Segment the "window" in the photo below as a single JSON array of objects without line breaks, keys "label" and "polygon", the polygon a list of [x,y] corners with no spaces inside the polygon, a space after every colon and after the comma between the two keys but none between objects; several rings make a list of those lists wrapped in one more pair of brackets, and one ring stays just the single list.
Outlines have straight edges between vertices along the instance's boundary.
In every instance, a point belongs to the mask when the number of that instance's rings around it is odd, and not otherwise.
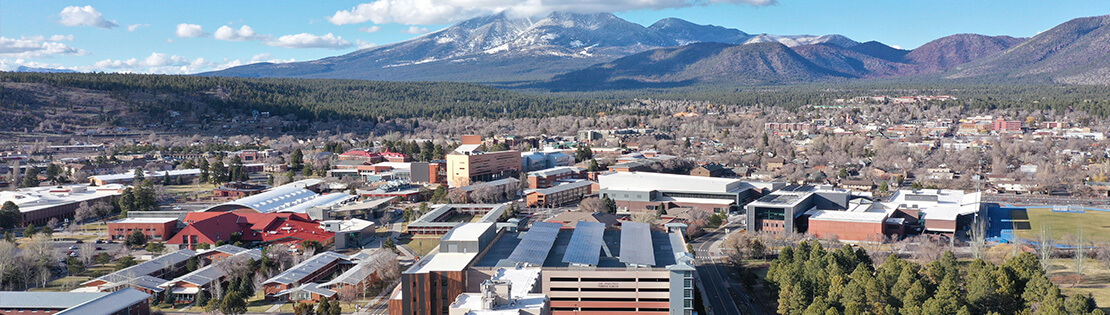
[{"label": "window", "polygon": [[689,298],[690,298],[694,295],[692,295],[693,290],[691,289],[685,289],[684,292],[684,297]]}]

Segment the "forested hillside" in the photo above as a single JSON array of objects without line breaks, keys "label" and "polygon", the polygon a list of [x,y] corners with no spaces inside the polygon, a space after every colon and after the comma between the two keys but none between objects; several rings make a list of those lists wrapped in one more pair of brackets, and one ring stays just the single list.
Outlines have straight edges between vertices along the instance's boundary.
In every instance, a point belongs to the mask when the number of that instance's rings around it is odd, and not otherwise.
[{"label": "forested hillside", "polygon": [[168,124],[192,115],[229,117],[259,111],[309,121],[344,119],[376,120],[400,117],[547,117],[555,115],[590,115],[611,108],[610,102],[526,94],[467,83],[408,82],[387,82],[347,80],[265,79],[129,74],[69,74],[0,72],[0,99],[4,100],[0,111],[16,124],[5,124],[7,130],[33,127],[37,120],[50,118],[64,124],[95,125],[101,124],[131,126],[136,123],[153,121]]},{"label": "forested hillside", "polygon": [[725,84],[673,88],[551,93],[496,88],[470,83],[393,82],[311,79],[270,79],[123,74],[0,73],[0,114],[5,118],[0,131],[40,131],[50,133],[67,133],[124,128],[142,130],[168,130],[184,132],[267,133],[307,131],[320,127],[319,122],[331,122],[332,126],[353,126],[352,122],[361,122],[366,127],[395,118],[418,117],[436,119],[459,117],[498,118],[542,118],[560,116],[591,116],[601,113],[621,113],[651,115],[670,115],[673,111],[640,106],[642,99],[702,101],[720,105],[780,107],[790,110],[806,110],[811,105],[830,105],[837,99],[873,95],[954,95],[958,100],[928,103],[921,106],[956,106],[974,109],[1024,108],[1062,112],[1081,111],[1100,117],[1110,117],[1110,87],[1104,86],[963,84],[908,81],[875,80],[836,84],[807,84],[749,87],[736,87]]}]

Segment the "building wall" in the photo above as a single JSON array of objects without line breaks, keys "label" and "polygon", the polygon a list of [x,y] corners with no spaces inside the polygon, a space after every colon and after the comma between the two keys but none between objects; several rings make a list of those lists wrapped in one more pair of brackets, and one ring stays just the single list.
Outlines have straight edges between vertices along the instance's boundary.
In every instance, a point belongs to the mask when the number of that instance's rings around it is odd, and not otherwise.
[{"label": "building wall", "polygon": [[121,240],[132,234],[136,230],[141,231],[149,240],[160,241],[164,241],[172,237],[176,226],[176,221],[161,223],[108,223],[108,228],[111,239]]},{"label": "building wall", "polygon": [[874,239],[874,237],[883,235],[883,226],[881,222],[853,222],[822,220],[809,220],[809,226],[808,233],[813,234],[820,238],[832,234],[837,236],[839,240],[854,241],[866,241]]},{"label": "building wall", "polygon": [[713,204],[707,204],[687,202],[680,202],[638,201],[615,201],[618,209],[627,209],[632,212],[647,211],[656,211],[660,203],[665,203],[668,208],[683,207],[687,207],[699,210],[718,212],[727,211],[730,207],[729,205]]},{"label": "building wall", "polygon": [[520,171],[520,164],[521,158],[518,151],[502,151],[468,155],[462,154],[448,154],[446,158],[448,162],[448,182],[451,187],[460,187],[469,185],[473,182],[482,181],[490,181],[512,175]]},{"label": "building wall", "polygon": [[574,270],[545,269],[542,275],[543,293],[549,295],[551,302],[551,314],[669,314],[671,290],[670,272],[666,270],[630,270],[624,269]]},{"label": "building wall", "polygon": [[[935,231],[942,230],[955,230],[957,227],[957,222],[954,220],[949,220],[931,219],[925,218],[925,226],[927,230]],[[952,232],[943,231],[941,232],[948,233]]]},{"label": "building wall", "polygon": [[[55,206],[27,212],[21,212],[21,224],[28,224],[43,225],[49,222],[50,218],[57,218],[60,222],[67,218],[73,218],[76,210],[80,205],[79,201],[74,203]],[[91,205],[101,202],[112,203],[116,196],[106,196],[104,197],[88,200],[86,202]]]},{"label": "building wall", "polygon": [[[444,314],[448,313],[448,307],[458,295],[463,293],[466,286],[465,271],[433,272],[428,273],[402,274],[401,278],[404,297],[401,301],[401,312],[397,314],[412,315],[421,315]],[[390,315],[395,314],[391,310]]]},{"label": "building wall", "polygon": [[559,206],[579,201],[585,195],[590,194],[591,186],[582,186],[557,192],[550,194],[546,194],[535,192],[527,195],[527,202],[529,206]]}]

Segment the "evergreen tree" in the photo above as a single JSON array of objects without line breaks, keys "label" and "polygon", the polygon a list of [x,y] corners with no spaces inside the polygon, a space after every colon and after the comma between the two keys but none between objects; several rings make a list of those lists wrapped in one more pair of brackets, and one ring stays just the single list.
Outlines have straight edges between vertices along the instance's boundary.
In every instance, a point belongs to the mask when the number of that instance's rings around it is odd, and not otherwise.
[{"label": "evergreen tree", "polygon": [[140,230],[134,230],[126,239],[124,244],[134,247],[142,246],[146,244],[147,240],[146,236]]},{"label": "evergreen tree", "polygon": [[314,169],[312,165],[313,164],[305,164],[303,168],[303,175],[307,177],[313,176],[314,174]]},{"label": "evergreen tree", "polygon": [[610,196],[606,195],[602,199],[604,207],[606,213],[608,213],[612,214],[616,212],[616,204],[614,200],[608,197]]},{"label": "evergreen tree", "polygon": [[40,184],[38,177],[40,170],[36,167],[32,167],[34,166],[28,168],[20,187],[38,187]]},{"label": "evergreen tree", "polygon": [[295,149],[291,155],[289,167],[293,170],[299,170],[303,167],[303,163],[304,157],[303,152],[299,149]]},{"label": "evergreen tree", "polygon": [[60,181],[60,177],[58,176],[62,174],[62,168],[57,164],[50,163],[45,172],[45,174],[47,181],[55,182]]},{"label": "evergreen tree", "polygon": [[133,170],[133,184],[137,185],[141,183],[145,180],[145,171],[140,167],[138,167]]},{"label": "evergreen tree", "polygon": [[207,158],[200,158],[200,163],[198,167],[200,170],[199,181],[205,183],[210,182],[210,177],[209,170],[210,166]]},{"label": "evergreen tree", "polygon": [[129,212],[135,210],[136,200],[135,196],[134,189],[129,187],[124,190],[118,202],[119,206],[121,210],[121,215],[126,217]]},{"label": "evergreen tree", "polygon": [[245,313],[247,310],[247,303],[239,291],[231,291],[226,294],[221,304],[220,302],[219,310],[223,313],[229,315],[236,315]]},{"label": "evergreen tree", "polygon": [[196,293],[194,304],[196,306],[200,306],[202,307],[207,305],[208,303],[208,299],[207,294],[205,291],[201,291]]},{"label": "evergreen tree", "polygon": [[228,172],[227,168],[222,161],[217,161],[211,164],[209,172],[210,182],[215,185],[220,185],[220,184],[228,182]]},{"label": "evergreen tree", "polygon": [[12,201],[6,201],[0,208],[0,228],[9,229],[19,224],[21,220],[21,216],[18,205],[17,205]]}]

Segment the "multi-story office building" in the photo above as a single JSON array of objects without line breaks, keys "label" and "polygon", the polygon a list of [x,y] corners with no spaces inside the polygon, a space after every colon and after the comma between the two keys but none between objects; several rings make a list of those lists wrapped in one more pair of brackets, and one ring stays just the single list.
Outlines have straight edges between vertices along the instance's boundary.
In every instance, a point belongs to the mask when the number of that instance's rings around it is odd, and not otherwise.
[{"label": "multi-story office building", "polygon": [[763,192],[771,190],[780,184],[757,182],[747,182],[736,179],[731,179],[647,172],[616,172],[597,175],[600,188],[599,195],[615,201],[619,212],[657,211],[662,204],[667,209],[677,207],[686,207],[717,212],[734,211],[749,201],[762,196]]},{"label": "multi-story office building", "polygon": [[884,201],[873,201],[869,193],[853,193],[847,190],[793,184],[747,204],[747,219],[750,231],[761,231],[809,233],[821,237],[834,236],[843,241],[880,241],[886,238],[898,239],[913,234],[933,234],[953,237],[958,233],[967,229],[976,216],[982,213],[983,205],[979,200],[979,193],[966,193],[956,190],[899,190]]},{"label": "multi-story office building", "polygon": [[507,282],[514,288],[522,286],[528,289],[514,291],[510,296],[519,299],[520,312],[532,314],[691,314],[693,309],[694,263],[680,231],[669,233],[654,231],[645,223],[625,222],[620,230],[607,230],[604,224],[583,221],[573,229],[563,229],[562,223],[538,222],[525,232],[506,229],[498,230],[494,224],[464,224],[446,235],[438,253],[423,258],[402,274],[402,284],[390,299],[390,314],[441,314],[473,306],[473,292],[489,292],[489,285]]},{"label": "multi-story office building", "polygon": [[495,152],[488,152],[477,150],[481,145],[481,136],[463,136],[461,145],[454,151],[446,155],[448,184],[452,187],[460,187],[469,185],[476,182],[486,182],[509,177],[515,177],[521,170],[521,157],[520,152],[510,150]]}]

